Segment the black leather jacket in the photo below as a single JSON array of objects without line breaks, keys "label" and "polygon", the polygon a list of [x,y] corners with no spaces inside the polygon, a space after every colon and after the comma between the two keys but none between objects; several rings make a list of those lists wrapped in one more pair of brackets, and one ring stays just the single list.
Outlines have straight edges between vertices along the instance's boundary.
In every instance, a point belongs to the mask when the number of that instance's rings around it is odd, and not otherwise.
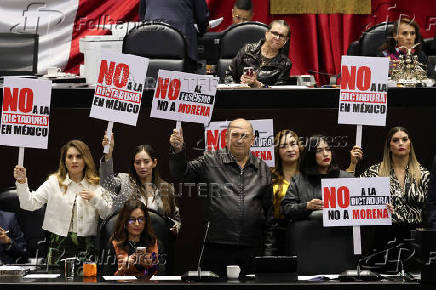
[{"label": "black leather jacket", "polygon": [[355,177],[350,173],[341,170],[334,176],[331,174],[322,176],[320,175],[310,175],[300,174],[293,177],[290,185],[280,205],[281,213],[283,213],[287,219],[294,220],[305,219],[314,211],[306,208],[308,202],[314,199],[318,199],[322,200],[321,185],[321,178],[350,178]]},{"label": "black leather jacket", "polygon": [[251,43],[247,44],[241,49],[233,60],[226,72],[225,83],[240,83],[240,78],[243,73],[244,67],[253,67],[257,76],[257,80],[267,85],[286,85],[288,82],[292,64],[288,57],[279,52],[277,56],[273,58],[266,64],[262,64],[261,47],[265,40],[262,40],[257,43]]},{"label": "black leather jacket", "polygon": [[215,152],[205,152],[201,157],[187,163],[184,150],[178,153],[170,153],[169,159],[170,171],[174,177],[181,177],[187,182],[204,183],[201,187],[208,195],[208,216],[210,223],[210,227],[206,243],[213,243],[254,247],[260,247],[263,240],[265,254],[271,255],[273,242],[272,234],[273,212],[272,204],[273,199],[270,170],[266,163],[251,154],[242,170],[226,148]]}]

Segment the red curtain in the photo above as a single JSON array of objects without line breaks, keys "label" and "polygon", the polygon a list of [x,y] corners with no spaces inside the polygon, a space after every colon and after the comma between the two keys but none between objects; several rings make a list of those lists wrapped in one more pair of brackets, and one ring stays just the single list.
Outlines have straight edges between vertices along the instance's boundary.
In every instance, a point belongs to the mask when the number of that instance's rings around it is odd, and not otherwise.
[{"label": "red curtain", "polygon": [[[340,72],[341,55],[345,54],[350,43],[358,39],[363,31],[376,24],[385,21],[393,21],[403,14],[415,19],[420,26],[423,37],[433,37],[436,33],[436,0],[409,1],[403,0],[372,0],[372,15],[347,15],[341,14],[269,15],[269,0],[252,0],[254,7],[254,20],[268,23],[274,19],[284,19],[291,25],[291,48],[289,56],[293,63],[291,75],[307,74],[307,70],[312,70],[336,74]],[[234,0],[208,0],[212,19],[224,16],[224,22],[216,29],[223,30],[231,24],[231,10]]]},{"label": "red curtain", "polygon": [[[372,0],[372,15],[321,14],[289,15],[269,15],[269,0],[252,0],[254,5],[254,19],[261,22],[268,23],[274,19],[284,19],[291,25],[291,48],[289,56],[293,63],[291,75],[307,74],[307,70],[312,70],[336,74],[340,72],[340,61],[341,55],[345,54],[349,44],[353,41],[357,40],[363,31],[377,23],[397,19],[401,13],[415,19],[420,26],[424,37],[433,37],[436,33],[436,0],[421,0],[417,1],[403,0]],[[88,35],[104,34],[108,32],[95,29],[95,24],[103,21],[138,21],[139,0],[124,1],[114,0],[80,0],[73,37],[71,53],[67,68],[68,71],[78,72],[78,66],[83,60],[83,56],[79,52],[79,38]],[[211,20],[224,16],[224,21],[216,30],[225,30],[231,23],[231,9],[235,0],[206,0],[209,6]]]}]

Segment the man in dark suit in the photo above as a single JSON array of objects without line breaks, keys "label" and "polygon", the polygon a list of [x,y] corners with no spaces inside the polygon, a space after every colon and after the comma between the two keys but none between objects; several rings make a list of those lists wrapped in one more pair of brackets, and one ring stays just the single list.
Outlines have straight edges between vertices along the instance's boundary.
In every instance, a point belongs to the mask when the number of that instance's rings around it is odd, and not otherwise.
[{"label": "man in dark suit", "polygon": [[[186,39],[188,57],[192,60],[190,61],[195,64],[198,59],[197,46],[197,34],[203,35],[206,32],[208,27],[209,13],[205,0],[140,0],[139,17],[141,21],[162,21],[171,25],[180,31]],[[193,26],[197,23],[198,30]]]},{"label": "man in dark suit", "polygon": [[26,243],[24,237],[14,213],[6,212],[0,210],[0,264],[13,264],[19,262],[19,258],[24,258],[27,256],[27,252]]}]

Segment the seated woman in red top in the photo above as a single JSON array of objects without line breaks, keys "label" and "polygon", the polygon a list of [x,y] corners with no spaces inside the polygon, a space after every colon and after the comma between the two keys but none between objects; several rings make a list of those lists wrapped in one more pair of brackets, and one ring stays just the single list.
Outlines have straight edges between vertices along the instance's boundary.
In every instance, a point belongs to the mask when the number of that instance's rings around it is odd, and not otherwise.
[{"label": "seated woman in red top", "polygon": [[114,275],[120,276],[127,275],[144,276],[149,279],[157,272],[158,266],[158,247],[157,240],[152,229],[151,221],[146,208],[144,204],[136,199],[128,201],[119,214],[115,229],[111,239],[112,244],[117,260],[117,269]]}]

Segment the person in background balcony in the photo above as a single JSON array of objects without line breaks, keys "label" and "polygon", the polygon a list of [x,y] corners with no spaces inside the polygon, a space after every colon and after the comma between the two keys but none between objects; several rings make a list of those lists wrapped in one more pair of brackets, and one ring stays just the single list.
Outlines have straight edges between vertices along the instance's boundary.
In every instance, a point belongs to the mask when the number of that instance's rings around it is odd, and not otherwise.
[{"label": "person in background balcony", "polygon": [[[290,37],[290,26],[283,20],[273,20],[265,33],[265,38],[257,43],[248,43],[241,49],[231,63],[226,73],[225,83],[242,83],[254,88],[258,88],[266,86],[287,84],[289,77],[292,64],[287,55],[283,54],[282,50],[286,43]],[[247,70],[250,66],[254,70]]]},{"label": "person in background balcony", "polygon": [[[428,62],[427,57],[423,50],[423,41],[418,24],[413,20],[406,18],[402,17],[397,20],[394,24],[392,29],[387,32],[386,42],[379,48],[378,56],[387,56],[391,60],[399,60],[401,54],[407,54],[407,49],[412,49],[411,53],[418,56],[418,60],[422,65],[426,66]],[[417,44],[418,44],[414,49],[413,47]],[[391,65],[390,70],[393,69]]]},{"label": "person in background balcony", "polygon": [[[187,54],[189,58],[190,71],[195,72],[198,58],[197,47],[197,35],[202,35],[208,30],[209,13],[207,5],[205,0],[141,0],[139,8],[139,19],[142,21],[162,21],[171,25],[182,33],[185,38],[187,47]],[[193,25],[196,24],[197,28]]]},{"label": "person in background balcony", "polygon": [[236,0],[233,6],[232,13],[232,23],[233,25],[249,21],[251,21],[253,16],[253,5],[251,0]]}]

